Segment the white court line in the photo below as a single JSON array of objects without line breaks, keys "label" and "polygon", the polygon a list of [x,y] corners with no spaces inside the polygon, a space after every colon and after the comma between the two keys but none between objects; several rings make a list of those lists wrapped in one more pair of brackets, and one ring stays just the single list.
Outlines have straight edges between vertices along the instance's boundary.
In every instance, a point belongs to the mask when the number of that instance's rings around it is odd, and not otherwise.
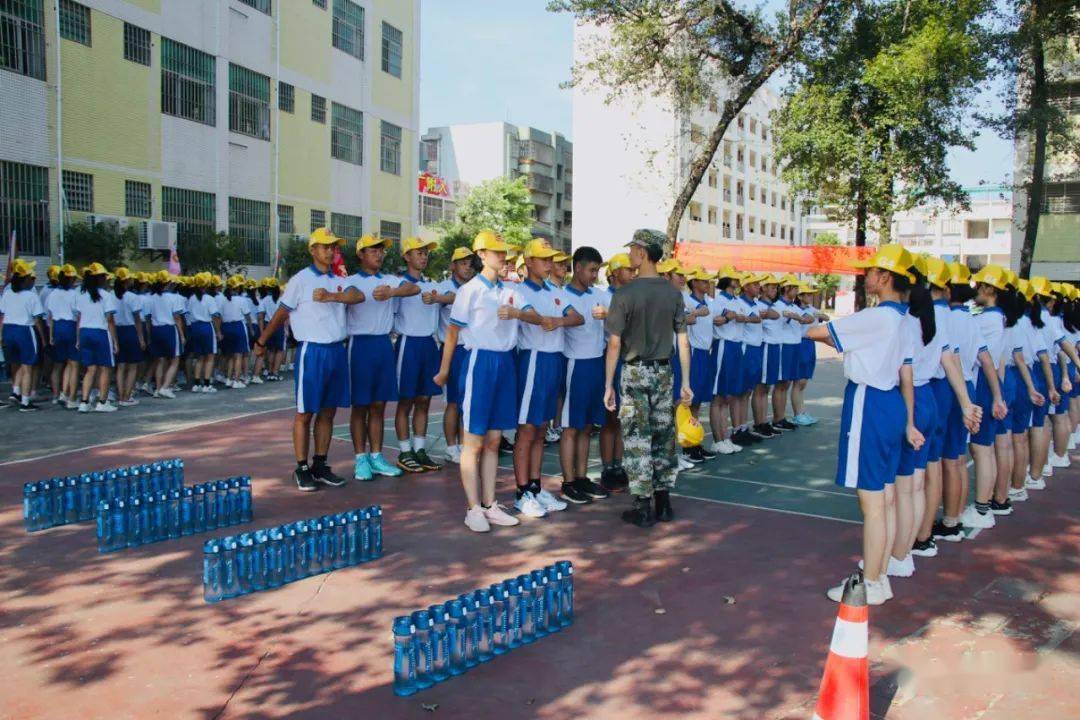
[{"label": "white court line", "polygon": [[144,439],[170,433],[182,431],[202,426],[243,419],[284,410],[295,409],[295,403],[286,406],[212,420],[192,422],[172,428],[142,435],[127,437],[120,439],[73,449],[60,451],[30,458],[10,461],[0,463],[0,467],[32,462],[53,458],[72,453],[81,452]]},{"label": "white court line", "polygon": [[790,489],[799,491],[823,493],[847,498],[851,498],[853,494],[830,490],[812,488],[801,486],[793,486],[785,484],[771,483],[735,478],[728,476],[705,473],[692,473],[698,476],[708,478],[714,478],[729,481],[771,487]]},{"label": "white court line", "polygon": [[849,524],[862,525],[861,521],[851,520],[796,511],[761,506],[743,503],[726,501],[689,495],[685,495],[678,493],[672,493],[672,495],[689,499],[727,505],[735,507],[748,508],[799,516],[845,523]]}]

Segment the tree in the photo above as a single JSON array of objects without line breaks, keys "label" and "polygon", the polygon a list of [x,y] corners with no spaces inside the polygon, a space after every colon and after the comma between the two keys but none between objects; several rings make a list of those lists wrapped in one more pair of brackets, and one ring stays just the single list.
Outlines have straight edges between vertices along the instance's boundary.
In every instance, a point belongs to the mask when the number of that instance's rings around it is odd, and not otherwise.
[{"label": "tree", "polygon": [[609,101],[628,93],[656,94],[671,100],[677,113],[683,114],[716,101],[720,109],[720,118],[705,139],[695,149],[688,173],[669,213],[666,230],[669,245],[673,245],[686,208],[702,180],[729,125],[755,93],[792,55],[819,21],[846,8],[851,0],[790,0],[774,20],[766,20],[760,9],[742,11],[728,0],[550,0],[549,11],[574,13],[578,21],[611,28],[611,37],[589,49],[591,57],[575,66],[570,84],[595,83],[609,88]]},{"label": "tree", "polygon": [[[832,274],[819,274],[814,275],[815,284],[822,297],[823,306],[829,304],[830,297],[834,296],[839,284],[839,276]],[[822,246],[839,246],[841,243],[840,239],[835,233],[829,232],[819,234],[815,238],[815,245]]]},{"label": "tree", "polygon": [[65,226],[64,259],[78,269],[92,262],[98,262],[110,269],[127,264],[137,251],[138,235],[134,227],[127,227],[121,232],[116,223],[97,223],[91,227],[88,223],[81,222]]},{"label": "tree", "polygon": [[247,263],[243,240],[223,232],[208,232],[204,234],[182,238],[178,243],[178,254],[185,274],[192,274],[205,271],[224,276],[235,273]]},{"label": "tree", "polygon": [[285,281],[312,263],[306,240],[295,238],[282,240],[282,275],[279,280]]},{"label": "tree", "polygon": [[481,183],[469,191],[458,205],[456,220],[445,229],[456,228],[471,236],[484,229],[494,230],[513,246],[520,246],[532,238],[533,208],[524,177],[513,180],[499,177]]},{"label": "tree", "polygon": [[[816,42],[805,44],[799,51],[785,103],[775,119],[777,158],[783,165],[782,177],[797,194],[823,208],[830,219],[855,224],[855,246],[865,246],[868,223],[873,220],[883,243],[889,239],[893,214],[931,199],[967,206],[967,193],[949,177],[947,154],[952,147],[975,148],[966,125],[969,103],[987,76],[989,40],[981,24],[992,8],[992,0],[877,0],[858,3],[850,16],[834,18],[840,22]],[[865,305],[861,275],[856,280],[856,306]]]},{"label": "tree", "polygon": [[1047,151],[1061,156],[1063,166],[1080,162],[1080,149],[1075,130],[1066,108],[1057,107],[1052,96],[1052,84],[1064,78],[1062,68],[1076,65],[1078,52],[1070,46],[1080,32],[1080,0],[1008,0],[1003,19],[1004,28],[996,37],[995,49],[998,69],[1015,82],[1005,82],[1001,99],[1006,109],[1000,115],[983,117],[988,125],[1021,147],[1031,147],[1031,171],[1029,176],[1019,180],[1018,187],[1026,191],[1024,234],[1020,257],[1020,276],[1029,278],[1045,193]]},{"label": "tree", "polygon": [[427,270],[429,277],[436,278],[443,278],[447,276],[452,255],[455,250],[459,247],[471,248],[475,233],[469,234],[462,225],[450,228],[442,238],[439,246],[431,253]]}]

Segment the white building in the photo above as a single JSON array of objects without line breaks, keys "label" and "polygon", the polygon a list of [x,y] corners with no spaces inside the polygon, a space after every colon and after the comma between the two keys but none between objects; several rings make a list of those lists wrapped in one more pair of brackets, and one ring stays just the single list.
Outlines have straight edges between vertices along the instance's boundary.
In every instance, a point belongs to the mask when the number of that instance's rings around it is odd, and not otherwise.
[{"label": "white building", "polygon": [[[622,97],[607,104],[605,89],[578,85],[573,95],[573,134],[576,146],[576,198],[579,202],[574,225],[574,246],[593,245],[607,257],[628,241],[636,228],[666,229],[668,214],[688,172],[696,147],[703,143],[720,118],[717,106],[686,115],[676,112],[669,100],[657,97]],[[770,114],[778,106],[779,98],[765,86],[756,93],[728,129],[710,167],[688,206],[678,233],[677,241],[789,245],[805,244],[800,208],[781,179],[773,148]],[[580,25],[575,28],[575,62],[581,62],[600,31]]]}]

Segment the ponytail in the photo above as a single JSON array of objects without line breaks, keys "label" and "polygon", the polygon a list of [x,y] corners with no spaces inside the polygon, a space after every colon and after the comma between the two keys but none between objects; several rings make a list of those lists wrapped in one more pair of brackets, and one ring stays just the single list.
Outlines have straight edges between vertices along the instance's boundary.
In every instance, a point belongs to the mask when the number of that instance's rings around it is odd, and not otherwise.
[{"label": "ponytail", "polygon": [[88,294],[92,301],[96,303],[101,300],[100,287],[100,281],[96,278],[101,277],[85,273],[83,280],[83,290]]},{"label": "ponytail", "polygon": [[114,281],[114,294],[118,300],[122,298],[128,288],[128,281],[118,279]]},{"label": "ponytail", "polygon": [[964,304],[974,299],[976,293],[969,283],[952,283],[950,286],[950,302]]},{"label": "ponytail", "polygon": [[1006,290],[998,292],[998,306],[1003,312],[1005,316],[1005,327],[1013,327],[1022,315],[1025,308],[1025,301],[1021,294],[1014,288],[1008,287]]},{"label": "ponytail", "polygon": [[1043,328],[1045,324],[1042,318],[1042,303],[1036,295],[1029,304],[1029,317],[1033,326],[1038,329]]},{"label": "ponytail", "polygon": [[929,289],[927,281],[919,272],[912,267],[911,271],[916,277],[915,282],[911,282],[907,277],[892,273],[894,278],[894,288],[899,292],[909,291],[909,313],[920,322],[923,346],[928,345],[936,335],[936,321],[932,295]]}]

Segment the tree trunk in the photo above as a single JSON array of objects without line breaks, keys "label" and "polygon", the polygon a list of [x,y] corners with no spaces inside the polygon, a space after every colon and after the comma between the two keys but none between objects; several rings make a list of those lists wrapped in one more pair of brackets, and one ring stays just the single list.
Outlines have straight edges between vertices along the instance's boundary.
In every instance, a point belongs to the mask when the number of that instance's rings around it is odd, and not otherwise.
[{"label": "tree trunk", "polygon": [[[866,247],[867,231],[867,203],[861,189],[857,192],[855,226],[855,247]],[[855,309],[860,310],[866,307],[865,274],[861,273],[855,276]]]},{"label": "tree trunk", "polygon": [[1032,0],[1027,24],[1031,27],[1029,48],[1031,67],[1028,115],[1033,118],[1033,130],[1035,145],[1030,179],[1028,183],[1026,202],[1026,218],[1020,258],[1019,276],[1025,278],[1030,276],[1045,188],[1044,179],[1048,122],[1048,93],[1046,79],[1044,50],[1041,37],[1037,29],[1041,19],[1042,1]]}]

